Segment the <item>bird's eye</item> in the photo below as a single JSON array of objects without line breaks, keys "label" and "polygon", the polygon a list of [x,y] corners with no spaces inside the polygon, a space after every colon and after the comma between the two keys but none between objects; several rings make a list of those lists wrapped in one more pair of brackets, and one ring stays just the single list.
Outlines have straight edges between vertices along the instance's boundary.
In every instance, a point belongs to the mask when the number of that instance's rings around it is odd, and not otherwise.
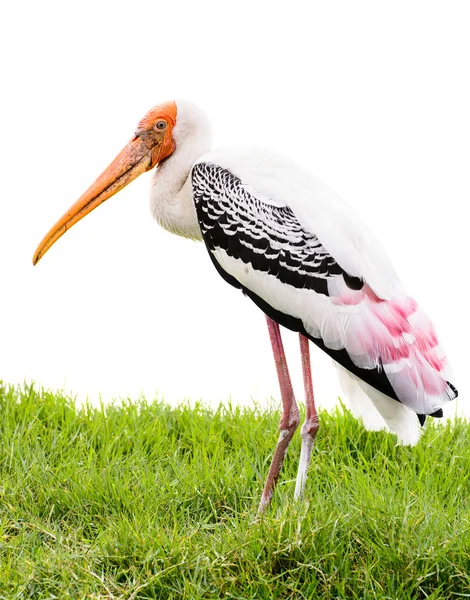
[{"label": "bird's eye", "polygon": [[166,129],[167,125],[166,121],[162,120],[158,120],[156,124],[156,128],[159,130],[163,130]]}]

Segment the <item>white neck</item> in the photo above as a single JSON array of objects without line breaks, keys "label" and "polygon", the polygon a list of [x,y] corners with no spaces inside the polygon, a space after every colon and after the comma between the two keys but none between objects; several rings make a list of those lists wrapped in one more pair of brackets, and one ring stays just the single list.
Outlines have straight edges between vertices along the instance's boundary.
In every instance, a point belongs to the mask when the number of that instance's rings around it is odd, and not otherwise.
[{"label": "white neck", "polygon": [[210,125],[205,114],[192,104],[188,102],[177,101],[177,121],[173,131],[173,136],[176,146],[176,151],[158,167],[153,175],[150,193],[150,206],[153,216],[161,226],[172,233],[185,237],[197,240],[203,240],[198,222],[192,195],[192,188],[189,175],[194,162],[211,149],[211,136]]}]

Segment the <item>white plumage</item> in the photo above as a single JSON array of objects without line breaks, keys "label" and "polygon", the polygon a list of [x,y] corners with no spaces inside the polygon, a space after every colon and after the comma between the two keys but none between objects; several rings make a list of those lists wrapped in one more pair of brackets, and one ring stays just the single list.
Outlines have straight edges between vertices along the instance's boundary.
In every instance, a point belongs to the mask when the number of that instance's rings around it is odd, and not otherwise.
[{"label": "white plumage", "polygon": [[[275,275],[257,270],[248,260],[230,256],[225,249],[216,247],[211,250],[216,260],[225,271],[279,312],[301,320],[308,335],[322,340],[327,348],[334,350],[346,349],[354,365],[363,370],[365,378],[369,369],[383,370],[399,400],[416,413],[431,414],[437,411],[456,395],[447,382],[451,376],[442,350],[439,345],[431,322],[413,299],[407,296],[393,267],[379,243],[354,212],[325,185],[297,166],[271,153],[257,149],[249,149],[241,152],[218,150],[201,157],[196,164],[216,165],[229,171],[243,182],[243,187],[268,207],[289,207],[301,225],[321,241],[320,251],[326,250],[347,274],[361,279],[365,285],[359,290],[350,289],[341,275],[328,277],[328,295],[287,284]],[[236,210],[247,214],[247,207],[236,207],[234,198],[232,220],[237,218]],[[375,405],[379,402],[373,389],[369,386],[362,390],[369,396],[375,396]],[[390,410],[405,414],[394,399]],[[246,231],[249,224],[240,221],[237,232]],[[255,228],[258,213],[248,211]],[[390,427],[400,435],[392,419]],[[222,207],[220,194],[216,202]],[[280,243],[273,239],[273,248]]]},{"label": "white plumage", "polygon": [[391,399],[360,380],[338,364],[334,363],[338,370],[338,375],[341,387],[347,399],[350,410],[355,417],[363,422],[364,426],[370,431],[378,431],[385,429],[394,432],[397,436],[400,443],[407,445],[415,445],[419,440],[422,431],[415,412],[404,404],[397,402],[391,402]]},{"label": "white plumage", "polygon": [[430,320],[413,299],[407,295],[387,255],[370,230],[338,195],[306,170],[273,153],[255,148],[211,150],[211,129],[206,115],[191,102],[179,101],[156,106],[139,123],[134,137],[107,169],[47,234],[35,253],[35,263],[67,229],[146,170],[156,167],[151,186],[151,212],[160,225],[173,233],[204,242],[216,269],[227,282],[240,289],[265,312],[281,389],[283,407],[280,436],[261,501],[260,512],[268,505],[289,443],[299,423],[299,411],[294,398],[281,339],[279,324],[299,332],[306,399],[306,420],[302,428],[302,448],[295,497],[302,495],[318,423],[310,372],[308,339],[337,361],[342,388],[350,400],[353,411],[370,429],[389,427],[404,444],[416,444],[425,415],[442,416],[442,406],[457,396],[445,356]]}]

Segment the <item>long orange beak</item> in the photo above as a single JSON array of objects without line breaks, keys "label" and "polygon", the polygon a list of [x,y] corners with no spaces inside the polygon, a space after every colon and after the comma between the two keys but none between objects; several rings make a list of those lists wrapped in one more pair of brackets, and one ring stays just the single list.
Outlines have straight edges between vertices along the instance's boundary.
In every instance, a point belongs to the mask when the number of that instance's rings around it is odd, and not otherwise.
[{"label": "long orange beak", "polygon": [[47,233],[37,248],[33,258],[34,266],[61,236],[76,223],[101,204],[126,186],[137,177],[157,164],[160,159],[164,140],[159,135],[148,135],[144,134],[133,138],[108,167],[87,190],[68,210]]}]

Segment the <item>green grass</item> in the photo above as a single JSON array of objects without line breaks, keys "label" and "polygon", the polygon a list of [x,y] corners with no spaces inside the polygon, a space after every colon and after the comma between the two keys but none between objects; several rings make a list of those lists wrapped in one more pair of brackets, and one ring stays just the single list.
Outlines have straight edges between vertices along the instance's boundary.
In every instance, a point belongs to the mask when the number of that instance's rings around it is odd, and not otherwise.
[{"label": "green grass", "polygon": [[222,407],[212,412],[203,406],[171,408],[162,403],[141,401],[97,408],[77,408],[69,398],[34,389],[0,386],[0,598],[125,598],[132,599],[157,598],[254,598],[441,599],[470,597],[470,425],[460,420],[452,426],[429,426],[417,448],[397,447],[393,436],[382,433],[368,433],[343,409],[322,416],[307,487],[307,502],[297,507],[292,500],[299,449],[299,434],[294,438],[270,512],[259,522],[255,522],[257,504],[277,436],[278,411]]}]

